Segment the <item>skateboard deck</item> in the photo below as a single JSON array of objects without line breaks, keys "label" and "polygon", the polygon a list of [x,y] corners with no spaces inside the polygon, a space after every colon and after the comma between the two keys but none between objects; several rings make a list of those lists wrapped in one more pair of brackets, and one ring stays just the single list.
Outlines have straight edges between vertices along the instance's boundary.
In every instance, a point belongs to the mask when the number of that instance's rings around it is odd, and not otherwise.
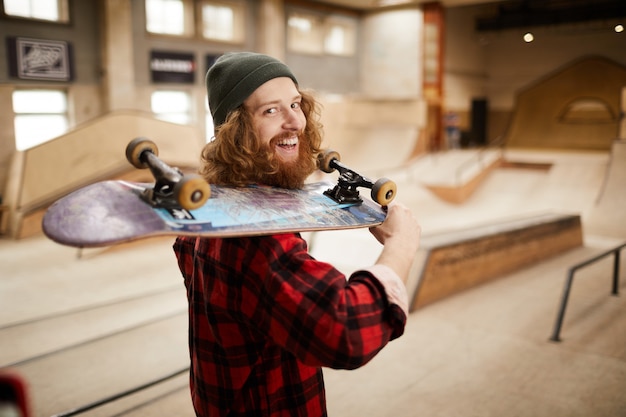
[{"label": "skateboard deck", "polygon": [[[184,175],[179,169],[170,167],[158,158],[156,145],[147,139],[138,138],[130,142],[126,151],[128,161],[138,168],[151,168],[156,183],[140,183],[114,180],[98,182],[77,190],[58,200],[49,207],[43,218],[42,227],[46,236],[58,243],[79,248],[108,246],[149,237],[168,235],[193,235],[209,237],[230,237],[263,235],[280,233],[358,228],[377,226],[386,218],[386,205],[395,195],[395,183],[384,178],[374,183],[341,164],[336,152],[328,151],[323,161],[320,157],[320,168],[326,172],[341,171],[337,185],[326,182],[311,183],[297,190],[263,186],[236,187],[209,185],[201,177]],[[357,186],[371,188],[373,201],[361,198],[356,190]]]},{"label": "skateboard deck", "polygon": [[235,188],[211,185],[211,196],[203,206],[194,210],[178,208],[152,207],[141,198],[142,192],[153,185],[120,181],[104,181],[87,186],[62,198],[49,207],[43,218],[43,231],[49,238],[61,244],[78,247],[92,247],[105,246],[160,235],[200,235],[208,237],[227,237],[259,235],[298,231],[333,230],[376,226],[385,219],[386,213],[382,207],[368,200],[359,203],[338,203],[322,193],[333,186],[329,183],[319,183],[307,184],[302,190],[289,190],[270,187],[255,186]]}]

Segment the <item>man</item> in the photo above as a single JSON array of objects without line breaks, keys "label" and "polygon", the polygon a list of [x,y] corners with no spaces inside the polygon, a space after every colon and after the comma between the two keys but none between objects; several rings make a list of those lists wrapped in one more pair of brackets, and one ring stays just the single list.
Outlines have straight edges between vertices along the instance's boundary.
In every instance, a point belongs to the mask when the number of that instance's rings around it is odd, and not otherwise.
[{"label": "man", "polygon": [[[419,226],[407,208],[401,205],[392,205],[385,222],[370,231],[384,246],[380,256],[374,265],[353,274],[349,279],[329,264],[315,260],[307,252],[306,242],[296,233],[257,237],[222,239],[179,237],[174,246],[187,291],[189,304],[190,382],[193,403],[197,416],[323,416],[327,415],[321,366],[352,370],[368,362],[391,340],[402,335],[407,315],[408,299],[404,285],[419,241]],[[255,183],[291,188],[300,187],[315,168],[321,141],[317,104],[310,94],[299,89],[296,78],[287,66],[272,57],[251,53],[229,53],[220,57],[207,73],[209,104],[214,120],[216,138],[204,147],[201,173],[210,183],[240,185]]]}]

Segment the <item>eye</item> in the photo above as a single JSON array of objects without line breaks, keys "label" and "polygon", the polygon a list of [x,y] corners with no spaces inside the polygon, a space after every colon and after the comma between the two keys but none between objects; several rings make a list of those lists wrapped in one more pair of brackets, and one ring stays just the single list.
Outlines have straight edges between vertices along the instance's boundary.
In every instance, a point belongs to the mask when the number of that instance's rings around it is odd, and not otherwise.
[{"label": "eye", "polygon": [[274,114],[278,112],[278,109],[274,107],[270,108],[269,108],[264,111],[265,114]]},{"label": "eye", "polygon": [[301,103],[299,102],[295,102],[291,104],[291,108],[294,109],[300,109],[301,107]]}]

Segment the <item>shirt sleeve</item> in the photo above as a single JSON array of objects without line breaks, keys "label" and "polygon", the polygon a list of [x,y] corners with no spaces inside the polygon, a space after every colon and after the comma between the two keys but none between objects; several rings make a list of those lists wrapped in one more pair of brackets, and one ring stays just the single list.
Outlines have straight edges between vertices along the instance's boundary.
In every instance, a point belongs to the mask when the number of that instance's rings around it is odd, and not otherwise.
[{"label": "shirt sleeve", "polygon": [[390,323],[393,330],[390,339],[393,340],[399,337],[403,334],[408,314],[408,295],[405,284],[392,269],[384,265],[375,265],[363,270],[355,272],[350,279],[351,282],[366,277],[374,281],[378,282],[381,287],[381,296],[386,297],[388,306],[385,312],[385,317],[388,323]]},{"label": "shirt sleeve", "polygon": [[347,369],[353,369],[368,363],[389,341],[403,334],[406,317],[407,296],[400,279],[390,268],[378,265],[353,274],[350,279],[330,265],[316,260],[309,255],[304,240],[295,235],[285,236],[281,235],[270,238],[261,246],[265,252],[262,263],[256,263],[255,270],[262,275],[263,288],[259,303],[260,310],[249,310],[248,315],[267,329],[267,334],[278,344],[282,346],[307,365]]}]

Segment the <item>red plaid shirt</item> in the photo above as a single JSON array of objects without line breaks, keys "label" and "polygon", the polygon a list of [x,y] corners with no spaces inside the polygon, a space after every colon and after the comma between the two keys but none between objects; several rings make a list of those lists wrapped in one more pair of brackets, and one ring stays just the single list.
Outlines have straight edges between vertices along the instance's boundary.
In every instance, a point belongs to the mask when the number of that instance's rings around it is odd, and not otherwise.
[{"label": "red plaid shirt", "polygon": [[198,416],[326,416],[326,410],[322,366],[343,369],[354,369],[368,362],[391,340],[403,334],[406,317],[405,310],[388,300],[395,298],[371,272],[362,271],[353,275],[350,280],[330,265],[313,259],[307,252],[306,242],[297,233],[272,236],[225,239],[211,239],[187,237],[179,237],[174,246],[187,291],[189,303],[189,336],[191,363],[190,382],[193,403]]}]

